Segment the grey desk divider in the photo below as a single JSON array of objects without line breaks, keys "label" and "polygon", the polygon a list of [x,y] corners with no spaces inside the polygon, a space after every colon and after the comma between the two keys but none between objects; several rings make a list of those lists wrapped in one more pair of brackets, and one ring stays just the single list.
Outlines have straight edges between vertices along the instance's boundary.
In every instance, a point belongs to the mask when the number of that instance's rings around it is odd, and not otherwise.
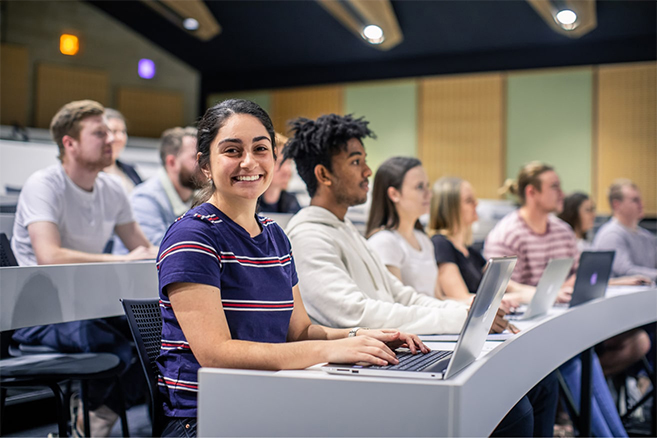
[{"label": "grey desk divider", "polygon": [[158,298],[158,283],[155,262],[151,261],[116,263],[100,263],[0,268],[0,331],[10,330],[24,327],[104,317],[124,315],[119,298]]},{"label": "grey desk divider", "polygon": [[610,288],[606,298],[570,309],[553,309],[538,321],[521,321],[523,332],[505,342],[487,343],[490,351],[452,378],[442,381],[373,377],[369,378],[329,375],[318,370],[272,372],[202,368],[199,373],[199,436],[481,436],[488,436],[516,402],[538,382],[564,362],[584,350],[612,336],[657,320],[657,289],[646,287],[621,289]]}]

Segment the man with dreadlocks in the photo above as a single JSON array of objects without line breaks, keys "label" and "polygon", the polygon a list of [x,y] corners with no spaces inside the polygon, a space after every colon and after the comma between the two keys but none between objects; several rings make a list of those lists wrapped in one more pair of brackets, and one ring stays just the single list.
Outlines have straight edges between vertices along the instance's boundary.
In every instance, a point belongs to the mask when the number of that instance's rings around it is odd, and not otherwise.
[{"label": "man with dreadlocks", "polygon": [[466,305],[452,301],[440,301],[417,292],[410,287],[405,286],[390,273],[349,220],[345,218],[348,207],[365,203],[369,187],[368,179],[373,173],[366,163],[366,155],[362,139],[375,136],[363,119],[332,114],[323,116],[315,121],[301,118],[293,122],[294,136],[284,149],[284,159],[293,158],[311,197],[311,205],[294,216],[288,225],[287,232],[292,243],[298,270],[300,288],[310,316],[320,323],[335,327],[349,327],[358,326],[375,327],[392,326],[402,330],[420,333],[459,333],[467,315]]},{"label": "man with dreadlocks", "polygon": [[[466,318],[467,309],[463,304],[453,301],[442,301],[419,293],[409,286],[404,286],[386,267],[345,215],[348,207],[365,203],[369,187],[368,178],[373,174],[365,161],[366,155],[362,140],[367,137],[375,137],[366,120],[332,114],[319,117],[316,121],[300,118],[292,123],[293,137],[284,148],[284,159],[294,159],[299,174],[306,184],[312,204],[292,217],[286,230],[294,252],[301,294],[309,316],[323,325],[335,327],[393,327],[400,330],[419,333],[459,333]],[[556,378],[552,373],[520,400],[495,429],[492,436],[552,436],[558,393]],[[497,318],[495,324],[500,332],[507,323],[501,318]]]}]

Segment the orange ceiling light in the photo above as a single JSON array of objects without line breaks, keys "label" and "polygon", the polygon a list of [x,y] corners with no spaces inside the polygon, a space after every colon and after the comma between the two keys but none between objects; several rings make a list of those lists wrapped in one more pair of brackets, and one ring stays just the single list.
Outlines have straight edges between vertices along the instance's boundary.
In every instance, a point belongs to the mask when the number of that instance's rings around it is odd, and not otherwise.
[{"label": "orange ceiling light", "polygon": [[77,54],[79,50],[79,40],[77,36],[69,34],[62,34],[60,37],[60,51],[62,54],[72,56]]}]

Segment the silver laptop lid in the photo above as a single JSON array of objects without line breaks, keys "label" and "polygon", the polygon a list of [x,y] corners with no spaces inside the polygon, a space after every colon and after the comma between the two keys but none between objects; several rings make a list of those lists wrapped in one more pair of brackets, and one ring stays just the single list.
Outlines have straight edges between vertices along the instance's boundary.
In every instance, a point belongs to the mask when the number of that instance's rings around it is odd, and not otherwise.
[{"label": "silver laptop lid", "polygon": [[463,327],[453,354],[444,376],[445,380],[457,373],[475,360],[481,351],[498,309],[516,263],[518,257],[505,257],[503,258],[493,258],[489,260],[483,277],[474,300]]},{"label": "silver laptop lid", "polygon": [[559,259],[551,259],[539,281],[534,295],[522,319],[528,319],[545,314],[553,305],[556,300],[559,291],[568,276],[574,261],[572,258],[563,258]]}]

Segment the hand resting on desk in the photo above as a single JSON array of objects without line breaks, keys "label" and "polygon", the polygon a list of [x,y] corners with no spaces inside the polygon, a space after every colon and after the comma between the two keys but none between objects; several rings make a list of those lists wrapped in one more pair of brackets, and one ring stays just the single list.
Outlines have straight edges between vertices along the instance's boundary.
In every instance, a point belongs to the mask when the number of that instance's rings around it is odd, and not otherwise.
[{"label": "hand resting on desk", "polygon": [[502,307],[497,310],[496,315],[490,330],[490,333],[501,333],[508,329],[508,333],[509,332],[514,334],[519,332],[520,330],[508,321],[505,317],[507,313]]}]

